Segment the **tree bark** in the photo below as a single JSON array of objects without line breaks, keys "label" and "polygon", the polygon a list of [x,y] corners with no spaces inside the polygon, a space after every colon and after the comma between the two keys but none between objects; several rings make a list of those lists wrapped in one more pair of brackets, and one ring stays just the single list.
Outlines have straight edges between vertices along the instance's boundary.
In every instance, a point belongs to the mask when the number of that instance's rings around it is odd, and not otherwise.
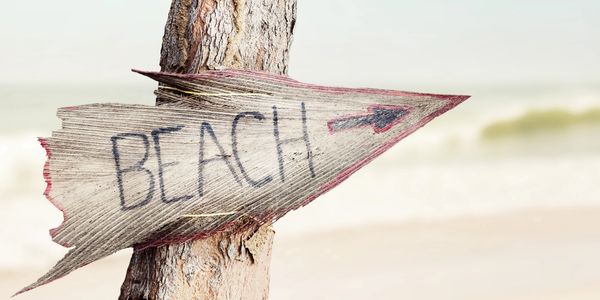
[{"label": "tree bark", "polygon": [[[160,63],[162,71],[181,73],[196,73],[211,69],[244,69],[265,71],[278,74],[287,74],[289,49],[291,45],[296,16],[296,0],[173,0],[164,33]],[[234,225],[228,230],[203,239],[134,251],[121,292],[120,299],[268,299],[269,269],[274,232],[268,224],[261,227],[257,224],[241,230]],[[170,100],[158,98],[157,105],[178,105]],[[247,225],[248,219],[242,222]]]}]

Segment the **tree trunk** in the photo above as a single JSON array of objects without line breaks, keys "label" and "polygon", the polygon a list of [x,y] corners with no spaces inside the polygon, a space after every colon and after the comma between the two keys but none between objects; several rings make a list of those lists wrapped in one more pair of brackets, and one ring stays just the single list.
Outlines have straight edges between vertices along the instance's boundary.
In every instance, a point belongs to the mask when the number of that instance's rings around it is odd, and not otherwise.
[{"label": "tree trunk", "polygon": [[[196,73],[211,69],[240,69],[259,70],[279,74],[287,74],[288,52],[291,45],[296,15],[296,0],[173,0],[164,33],[160,64],[162,71],[181,73]],[[204,239],[134,251],[121,292],[120,299],[268,299],[269,269],[274,232],[268,224],[261,227],[255,225],[243,230],[236,230],[235,226],[229,230]],[[165,104],[170,100],[157,98],[157,105]]]}]

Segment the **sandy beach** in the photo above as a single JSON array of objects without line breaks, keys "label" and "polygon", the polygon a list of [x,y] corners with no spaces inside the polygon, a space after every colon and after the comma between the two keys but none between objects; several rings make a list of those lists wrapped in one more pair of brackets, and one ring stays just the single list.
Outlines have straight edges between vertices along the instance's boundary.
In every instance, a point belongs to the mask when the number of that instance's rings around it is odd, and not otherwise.
[{"label": "sandy beach", "polygon": [[[600,299],[600,208],[557,209],[519,211],[500,215],[465,217],[438,221],[380,225],[331,231],[293,237],[279,233],[274,244],[271,279],[271,299],[530,299]],[[128,263],[129,251],[123,251],[77,271],[62,279],[20,296],[14,299],[116,299]],[[46,270],[36,270],[4,271],[0,274],[0,297],[9,297],[12,293],[34,280]]]},{"label": "sandy beach", "polygon": [[[316,195],[331,185],[317,182],[323,176],[351,177],[306,206],[290,212],[276,222],[270,274],[270,299],[415,300],[600,300],[600,1],[333,1],[301,0],[265,1],[55,1],[5,1],[0,13],[2,68],[0,75],[0,246],[0,299],[117,299],[133,250],[125,249],[88,265],[60,279],[16,297],[10,296],[39,279],[69,251],[53,241],[47,231],[70,219],[77,234],[58,235],[57,240],[81,246],[80,239],[92,239],[103,246],[120,245],[119,238],[132,236],[165,220],[176,220],[170,212],[183,214],[242,213],[258,205],[269,212],[302,187],[306,194]],[[405,126],[399,137],[425,121],[429,122],[359,170],[331,167],[357,158],[340,152],[360,153],[396,141],[377,134]],[[204,81],[180,86],[164,85],[131,70],[203,73]],[[229,69],[261,70],[290,77],[272,82],[269,76],[260,76],[264,84],[224,76],[222,85],[205,70],[227,75]],[[437,95],[470,95],[470,99],[430,121],[435,109],[449,104],[413,101],[417,96],[433,99]],[[187,110],[149,114],[161,93],[174,92],[170,99],[201,110],[197,114]],[[143,188],[133,176],[140,167],[153,173],[152,199],[140,199]],[[232,162],[206,168],[207,193],[199,194],[199,159],[207,163],[212,157]],[[138,219],[128,219],[122,204],[135,203],[151,208]],[[215,125],[205,151],[197,133],[205,122]],[[113,144],[120,133],[145,134],[140,143]],[[177,128],[190,130],[159,141],[155,128]],[[164,201],[192,188],[199,202]],[[224,175],[242,183],[239,192],[224,182],[207,179]],[[306,164],[314,180],[298,175],[305,152],[307,161],[324,162]],[[281,175],[262,190],[250,179]],[[258,117],[241,119],[239,140],[233,125],[237,114]],[[303,101],[295,115],[286,103],[297,98]],[[359,96],[334,87],[356,88],[370,96]],[[56,146],[49,153],[40,145],[39,137]],[[116,221],[89,226],[99,217]],[[115,109],[122,104],[136,106],[128,112]],[[136,150],[122,156],[120,145]],[[376,92],[374,88],[406,92]],[[84,111],[75,107],[96,103]],[[48,159],[52,175],[44,171]],[[140,149],[147,155],[134,158]],[[258,217],[265,211],[252,211]]]}]

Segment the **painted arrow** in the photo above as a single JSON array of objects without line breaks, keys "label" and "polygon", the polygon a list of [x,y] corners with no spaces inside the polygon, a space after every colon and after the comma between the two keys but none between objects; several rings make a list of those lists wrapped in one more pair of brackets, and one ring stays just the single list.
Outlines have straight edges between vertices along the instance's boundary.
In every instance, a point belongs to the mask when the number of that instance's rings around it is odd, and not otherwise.
[{"label": "painted arrow", "polygon": [[386,131],[393,127],[394,125],[399,123],[409,112],[408,108],[390,105],[381,105],[377,104],[369,107],[368,109],[368,113],[364,114],[353,115],[345,116],[331,120],[327,123],[330,133],[334,133],[345,130],[364,127],[372,127],[375,133],[381,133]]},{"label": "painted arrow", "polygon": [[[302,207],[336,186],[405,137],[436,117],[464,101],[468,96],[437,95],[385,90],[324,87],[297,82],[287,77],[255,72],[226,70],[205,72],[195,75],[182,75],[148,72],[141,73],[161,83],[156,95],[177,105],[152,106],[115,104],[92,104],[59,109],[58,115],[62,120],[62,128],[53,132],[52,137],[40,139],[48,157],[44,170],[47,187],[45,195],[64,215],[64,223],[50,232],[54,242],[72,249],[50,271],[24,290],[31,289],[61,277],[78,268],[127,247],[141,248],[207,237],[232,226],[255,226],[276,221],[290,211]],[[340,134],[344,130],[351,130],[353,134]],[[372,130],[353,130],[370,126]]]}]

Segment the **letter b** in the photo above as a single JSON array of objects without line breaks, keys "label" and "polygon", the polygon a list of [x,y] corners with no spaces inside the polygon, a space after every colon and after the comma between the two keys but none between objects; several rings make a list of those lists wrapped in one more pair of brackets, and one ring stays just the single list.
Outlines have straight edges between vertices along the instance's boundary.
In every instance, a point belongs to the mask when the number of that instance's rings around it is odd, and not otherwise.
[{"label": "letter b", "polygon": [[[132,133],[122,133],[112,137],[111,136],[113,156],[115,161],[116,173],[122,210],[130,210],[148,204],[154,195],[155,183],[154,177],[151,171],[144,167],[143,166],[148,159],[149,143],[148,137],[144,134]],[[133,172],[144,172],[148,179],[148,190],[145,199],[134,204],[127,204],[123,181],[123,175]],[[123,168],[121,164],[121,153],[118,145],[118,141],[127,139],[128,138],[139,138],[143,143],[145,149],[143,158],[133,165],[126,168]]]}]

